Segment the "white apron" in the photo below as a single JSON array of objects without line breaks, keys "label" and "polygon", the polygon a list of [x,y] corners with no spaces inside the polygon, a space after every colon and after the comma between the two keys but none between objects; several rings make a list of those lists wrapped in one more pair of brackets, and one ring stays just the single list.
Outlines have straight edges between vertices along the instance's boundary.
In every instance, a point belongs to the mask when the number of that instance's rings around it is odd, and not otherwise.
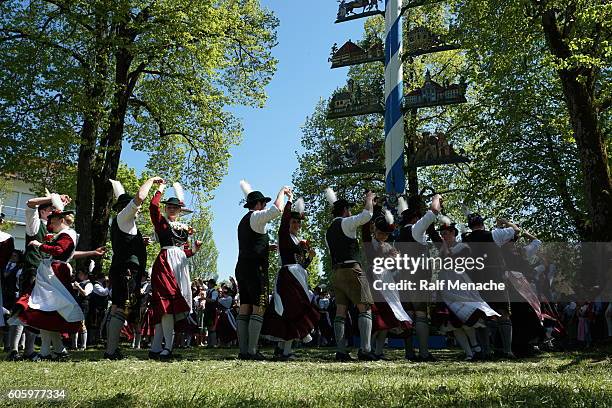
[{"label": "white apron", "polygon": [[[83,312],[72,295],[55,274],[50,266],[54,262],[62,262],[51,259],[44,259],[37,268],[36,279],[32,292],[28,301],[29,308],[48,312],[56,311],[68,322],[78,322],[84,320]],[[78,239],[76,232],[72,229],[65,229],[58,234],[68,234],[76,247]],[[69,260],[73,257],[71,253]]]},{"label": "white apron", "polygon": [[182,295],[189,306],[190,310],[189,312],[191,315],[193,304],[191,287],[190,274],[188,259],[182,247],[171,246],[161,248],[166,250],[166,257],[174,275]]},{"label": "white apron", "polygon": [[[480,310],[488,317],[501,315],[496,312],[485,302],[477,291],[461,290],[457,289],[449,290],[446,284],[445,289],[440,291],[442,299],[453,313],[463,322],[466,322],[469,318],[476,310]],[[439,279],[444,281],[457,280],[463,283],[473,283],[466,273],[460,274],[447,270],[440,271]]]}]

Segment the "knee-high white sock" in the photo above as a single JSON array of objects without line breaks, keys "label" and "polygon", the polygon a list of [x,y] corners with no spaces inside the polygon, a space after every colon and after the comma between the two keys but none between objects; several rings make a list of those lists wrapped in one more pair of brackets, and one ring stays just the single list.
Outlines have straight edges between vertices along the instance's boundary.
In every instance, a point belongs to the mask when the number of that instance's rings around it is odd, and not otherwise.
[{"label": "knee-high white sock", "polygon": [[249,327],[250,315],[243,314],[239,314],[237,318],[237,331],[239,347],[240,353],[244,355],[248,354],[249,334]]},{"label": "knee-high white sock", "polygon": [[284,342],[283,349],[283,355],[285,356],[289,356],[291,353],[293,340],[288,340]]},{"label": "knee-high white sock", "polygon": [[23,334],[20,336],[19,346],[21,349],[25,349],[25,344],[26,338],[25,333],[21,333]]},{"label": "knee-high white sock", "polygon": [[30,356],[34,353],[35,343],[37,336],[37,334],[33,333],[28,330],[25,330],[25,337],[26,339],[24,352],[26,356]]},{"label": "knee-high white sock", "polygon": [[59,332],[51,332],[51,341],[54,351],[54,353],[59,354],[65,353],[65,347],[62,340],[61,335]]},{"label": "knee-high white sock", "polygon": [[137,328],[137,329],[134,335],[133,348],[138,349],[140,349],[142,334],[141,336],[140,328]]},{"label": "knee-high white sock", "polygon": [[257,354],[257,349],[259,337],[263,323],[263,317],[257,314],[252,314],[250,317],[248,331],[249,335],[248,340],[248,350],[249,354]]},{"label": "knee-high white sock", "polygon": [[9,339],[11,351],[18,351],[19,344],[22,334],[24,330],[24,326],[22,325],[18,325],[14,326],[13,325],[9,326]]},{"label": "knee-high white sock", "polygon": [[[164,346],[165,349],[171,350],[173,349],[174,337],[174,316],[170,314],[165,314],[167,315],[162,316],[161,324],[163,328],[163,333],[165,345]],[[169,354],[169,352],[165,350],[160,354]]]},{"label": "knee-high white sock", "polygon": [[[167,314],[162,316],[162,326],[164,330],[164,348],[171,350],[174,346],[174,315]],[[161,354],[168,354],[168,352],[164,350]]]},{"label": "knee-high white sock", "polygon": [[52,332],[45,330],[40,330],[41,342],[41,347],[40,352],[41,356],[46,357],[50,355],[51,351],[50,352],[51,346],[51,336]]},{"label": "knee-high white sock", "polygon": [[464,351],[466,355],[466,357],[472,357],[473,353],[467,336],[465,332],[460,328],[453,331],[455,338],[457,342]]},{"label": "knee-high white sock", "polygon": [[503,352],[507,354],[512,354],[512,324],[511,320],[501,320],[498,325],[501,338],[502,342]]},{"label": "knee-high white sock", "polygon": [[334,319],[334,330],[336,341],[337,347],[336,345],[337,352],[342,353],[346,353],[345,332],[345,317],[336,316]]},{"label": "knee-high white sock", "polygon": [[163,338],[164,337],[163,328],[161,323],[159,323],[155,325],[154,331],[154,335],[151,344],[150,352],[159,353],[163,350],[162,344]]},{"label": "knee-high white sock", "polygon": [[387,335],[387,331],[386,330],[382,330],[378,332],[377,332],[375,336],[375,354],[379,356],[383,354],[384,352],[384,346]]},{"label": "knee-high white sock", "polygon": [[465,333],[466,334],[471,347],[473,352],[480,352],[481,348],[477,339],[476,333],[474,328],[473,327],[465,326],[465,324],[462,328]]},{"label": "knee-high white sock", "polygon": [[77,349],[78,341],[78,331],[71,336],[71,345],[72,349]]},{"label": "knee-high white sock", "polygon": [[362,352],[367,353],[371,351],[371,344],[372,322],[372,315],[370,310],[358,314],[358,322],[360,337],[360,344]]},{"label": "knee-high white sock", "polygon": [[81,347],[81,348],[85,350],[87,347],[87,341],[88,333],[86,330],[81,333],[82,342]]},{"label": "knee-high white sock", "polygon": [[428,342],[429,338],[429,323],[427,317],[421,316],[417,316],[415,319],[415,328],[419,344],[419,355],[424,358],[429,356]]}]

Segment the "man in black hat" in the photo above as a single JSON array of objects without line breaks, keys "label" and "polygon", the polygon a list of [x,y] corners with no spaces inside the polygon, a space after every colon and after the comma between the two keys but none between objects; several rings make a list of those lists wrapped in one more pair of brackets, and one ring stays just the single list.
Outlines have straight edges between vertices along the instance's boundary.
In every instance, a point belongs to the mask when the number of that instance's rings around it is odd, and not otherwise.
[{"label": "man in black hat", "polygon": [[[499,228],[492,231],[485,230],[484,219],[479,213],[469,213],[467,217],[467,224],[472,231],[464,235],[463,242],[469,243],[473,259],[482,257],[484,261],[484,269],[472,271],[472,281],[477,282],[483,282],[491,280],[495,282],[503,282],[505,265],[502,253],[499,247],[512,240],[519,231],[517,227],[513,225],[505,228]],[[504,356],[508,358],[514,358],[512,351],[512,323],[510,319],[509,304],[506,293],[490,292],[481,291],[481,297],[501,316],[498,320],[490,319],[487,324],[489,328],[480,328],[475,331],[482,349],[482,358],[488,358],[492,355],[490,344],[490,334],[495,335],[499,330],[502,343]]]},{"label": "man in black hat", "polygon": [[[429,210],[424,211],[425,207],[421,197],[409,197],[408,206],[403,199],[400,200],[400,211],[402,219],[399,237],[396,241],[403,243],[401,251],[415,259],[421,258],[426,259],[429,255],[428,238],[433,242],[442,242],[441,237],[435,229],[434,223],[441,209],[441,196],[437,194],[433,197]],[[404,304],[405,308],[413,319],[419,345],[419,356],[415,356],[412,344],[412,335],[408,336],[405,340],[406,359],[424,361],[435,361],[428,349],[429,329],[427,292],[414,291],[415,300]],[[426,267],[422,267],[413,272],[410,279],[417,283],[421,280],[431,281],[432,271]]]},{"label": "man in black hat", "polygon": [[262,360],[266,358],[257,349],[259,337],[263,323],[263,315],[269,299],[268,276],[269,263],[268,259],[270,247],[266,227],[267,223],[281,215],[281,208],[283,208],[284,197],[289,195],[291,191],[289,187],[285,186],[280,190],[273,205],[266,209],[266,204],[271,201],[271,197],[266,197],[259,191],[253,191],[248,183],[241,181],[241,187],[246,197],[244,207],[249,210],[243,217],[238,226],[239,253],[235,273],[239,289],[240,303],[240,309],[237,321],[237,327],[240,352],[238,358],[243,359]]},{"label": "man in black hat", "polygon": [[117,216],[113,219],[110,230],[113,255],[109,273],[110,282],[112,289],[111,299],[112,303],[109,322],[107,327],[107,346],[104,358],[114,360],[123,358],[119,348],[120,333],[125,321],[128,307],[138,307],[138,305],[129,303],[130,297],[139,295],[133,292],[134,288],[139,288],[141,277],[146,266],[147,255],[145,242],[136,224],[136,217],[153,184],[160,184],[164,180],[159,177],[151,177],[143,184],[135,197],[125,193],[121,194],[112,208],[117,212]]},{"label": "man in black hat", "polygon": [[334,330],[337,344],[336,361],[349,361],[353,359],[346,350],[345,339],[345,322],[348,305],[355,304],[359,312],[358,323],[360,335],[360,349],[357,356],[361,360],[372,361],[376,359],[371,352],[371,342],[372,320],[371,307],[373,300],[368,281],[361,266],[359,244],[357,238],[357,230],[372,218],[375,194],[370,191],[366,192],[364,211],[352,217],[350,209],[356,204],[343,199],[337,199],[332,189],[326,189],[327,201],[333,206],[332,213],[334,218],[326,233],[326,242],[329,249],[332,262],[333,283],[337,307],[334,322]]}]

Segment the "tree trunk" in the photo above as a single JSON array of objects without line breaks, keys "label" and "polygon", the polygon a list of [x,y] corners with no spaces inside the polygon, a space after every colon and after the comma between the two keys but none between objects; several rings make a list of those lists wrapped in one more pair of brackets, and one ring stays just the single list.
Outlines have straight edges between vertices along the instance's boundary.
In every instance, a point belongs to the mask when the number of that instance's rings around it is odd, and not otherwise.
[{"label": "tree trunk", "polygon": [[[612,185],[605,142],[594,103],[594,73],[592,68],[559,69],[558,71],[580,158],[584,180],[584,195],[590,223],[585,230],[585,241],[604,242],[612,241]],[[549,10],[542,13],[542,24],[547,42],[550,50],[553,55],[563,60],[568,60],[572,53],[557,25],[556,11]]]}]

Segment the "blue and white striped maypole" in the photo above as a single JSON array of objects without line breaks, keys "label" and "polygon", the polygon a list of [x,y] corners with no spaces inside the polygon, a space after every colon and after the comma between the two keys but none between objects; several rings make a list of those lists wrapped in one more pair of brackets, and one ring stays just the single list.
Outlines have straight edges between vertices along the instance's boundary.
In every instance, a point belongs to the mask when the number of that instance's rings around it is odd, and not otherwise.
[{"label": "blue and white striped maypole", "polygon": [[404,159],[404,125],[402,109],[403,89],[403,70],[401,58],[402,42],[401,12],[402,0],[385,0],[385,23],[386,29],[385,36],[385,167],[386,189],[387,193],[395,193],[400,194],[404,192],[405,188]]}]

